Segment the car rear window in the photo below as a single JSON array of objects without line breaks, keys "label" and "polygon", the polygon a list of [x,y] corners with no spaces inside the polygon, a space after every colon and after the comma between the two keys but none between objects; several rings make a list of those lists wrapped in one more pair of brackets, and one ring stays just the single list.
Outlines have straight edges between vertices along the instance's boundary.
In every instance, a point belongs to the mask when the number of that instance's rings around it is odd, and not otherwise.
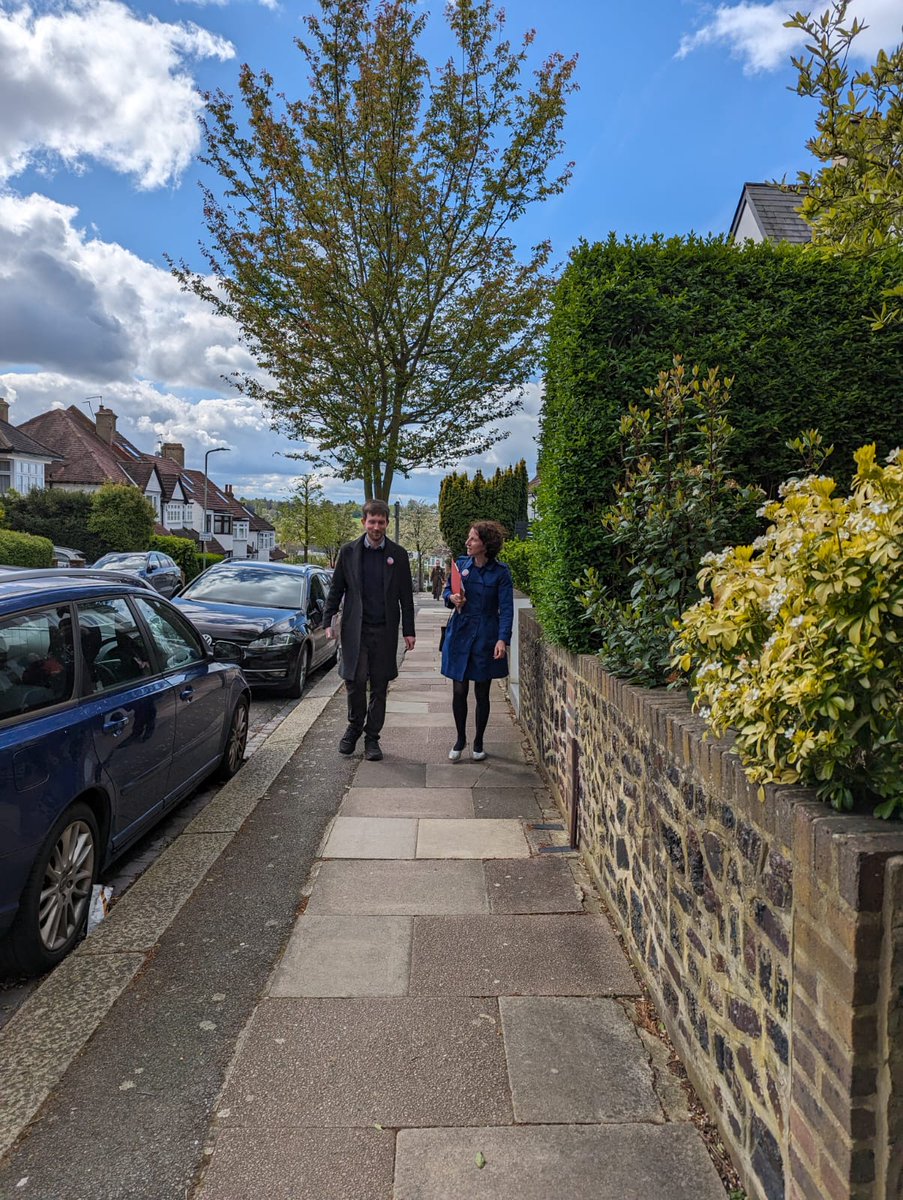
[{"label": "car rear window", "polygon": [[213,603],[223,603],[247,606],[296,610],[303,608],[306,575],[235,565],[216,568],[192,583],[180,595],[185,598]]},{"label": "car rear window", "polygon": [[74,651],[71,616],[69,606],[61,606],[0,619],[0,720],[36,711],[66,701],[72,696],[74,683]]}]

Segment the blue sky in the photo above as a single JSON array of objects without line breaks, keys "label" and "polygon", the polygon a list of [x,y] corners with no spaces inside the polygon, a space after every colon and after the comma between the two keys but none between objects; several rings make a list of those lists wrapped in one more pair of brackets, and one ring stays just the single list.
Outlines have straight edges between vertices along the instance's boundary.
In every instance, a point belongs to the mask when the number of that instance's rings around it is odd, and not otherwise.
[{"label": "blue sky", "polygon": [[[219,87],[234,93],[240,63],[267,69],[290,95],[303,86],[302,60],[292,43],[315,0],[230,0],[210,4],[95,0],[19,3],[0,0],[0,383],[16,424],[53,405],[83,404],[88,396],[102,395],[128,436],[149,450],[162,440],[182,440],[192,466],[211,445],[229,445],[217,477],[245,495],[287,496],[300,466],[281,455],[295,448],[270,430],[265,415],[221,380],[231,370],[251,365],[231,326],[179,291],[165,268],[165,253],[203,269],[197,121],[200,90]],[[574,177],[566,193],[529,213],[512,231],[523,247],[548,236],[561,263],[577,240],[619,235],[727,232],[744,182],[789,177],[812,163],[804,148],[817,108],[792,92],[794,35],[781,26],[794,3],[682,0],[510,0],[504,5],[511,39],[534,27],[536,55],[578,53],[578,92],[571,98],[565,134]],[[524,456],[533,470],[539,382],[526,388],[524,411],[509,422],[510,436],[478,464],[489,470]],[[850,11],[870,24],[859,45],[867,57],[901,40],[901,0],[854,0]],[[435,498],[442,472],[399,481],[393,498]],[[443,50],[441,3],[422,4],[432,15],[424,47],[434,62]],[[357,497],[358,487],[332,485],[329,492]]]}]

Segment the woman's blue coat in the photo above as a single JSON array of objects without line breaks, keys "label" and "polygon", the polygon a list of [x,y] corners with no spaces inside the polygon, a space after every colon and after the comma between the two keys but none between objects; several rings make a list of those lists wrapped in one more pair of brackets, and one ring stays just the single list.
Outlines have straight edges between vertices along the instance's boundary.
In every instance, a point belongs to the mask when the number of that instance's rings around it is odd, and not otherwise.
[{"label": "woman's blue coat", "polygon": [[[505,677],[508,673],[507,657],[497,660],[492,657],[496,643],[500,640],[510,644],[513,621],[513,583],[509,568],[505,563],[489,560],[482,569],[475,567],[473,557],[465,556],[457,560],[467,601],[461,610],[454,613],[448,624],[442,654],[442,675],[453,679],[478,681]],[[451,572],[443,593],[446,605],[451,609]]]}]

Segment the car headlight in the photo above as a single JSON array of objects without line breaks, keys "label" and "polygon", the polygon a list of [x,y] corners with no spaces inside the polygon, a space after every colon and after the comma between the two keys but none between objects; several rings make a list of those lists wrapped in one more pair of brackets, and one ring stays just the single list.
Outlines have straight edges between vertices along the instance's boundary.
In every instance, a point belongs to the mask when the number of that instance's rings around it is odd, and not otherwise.
[{"label": "car headlight", "polygon": [[248,644],[248,648],[253,650],[278,648],[288,646],[292,644],[297,640],[297,636],[294,631],[268,634],[255,639]]}]

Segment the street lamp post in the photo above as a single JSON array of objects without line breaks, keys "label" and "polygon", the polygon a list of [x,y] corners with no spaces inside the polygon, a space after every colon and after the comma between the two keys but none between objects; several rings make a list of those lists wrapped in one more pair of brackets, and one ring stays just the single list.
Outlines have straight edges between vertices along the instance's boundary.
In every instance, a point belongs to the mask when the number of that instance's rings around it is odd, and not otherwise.
[{"label": "street lamp post", "polygon": [[230,447],[216,447],[205,452],[204,461],[204,514],[203,518],[204,524],[204,537],[202,557],[203,565],[202,569],[205,570],[207,563],[207,553],[206,549],[209,532],[207,528],[208,515],[207,510],[208,488],[208,460],[210,454],[220,452],[230,452]]}]

